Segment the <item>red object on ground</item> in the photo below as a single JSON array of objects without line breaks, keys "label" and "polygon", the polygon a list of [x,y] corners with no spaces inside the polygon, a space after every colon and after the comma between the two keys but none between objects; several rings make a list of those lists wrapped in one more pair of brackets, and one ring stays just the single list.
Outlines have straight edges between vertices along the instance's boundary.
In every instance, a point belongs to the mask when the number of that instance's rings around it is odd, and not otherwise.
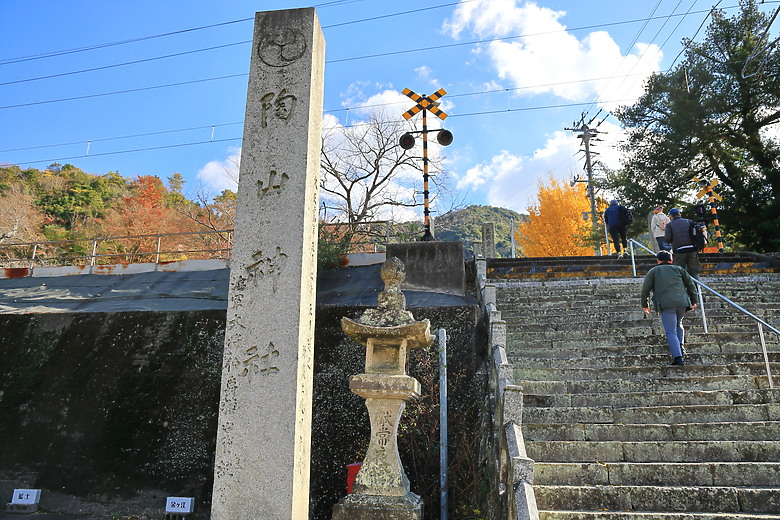
[{"label": "red object on ground", "polygon": [[347,494],[351,494],[356,477],[361,468],[362,463],[355,463],[347,465]]}]

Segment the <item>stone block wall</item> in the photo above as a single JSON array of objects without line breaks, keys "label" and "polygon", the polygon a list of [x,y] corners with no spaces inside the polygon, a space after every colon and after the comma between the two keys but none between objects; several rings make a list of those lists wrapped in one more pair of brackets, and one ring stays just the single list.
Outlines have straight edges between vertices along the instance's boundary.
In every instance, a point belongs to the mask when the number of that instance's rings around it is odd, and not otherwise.
[{"label": "stone block wall", "polygon": [[[196,496],[198,518],[208,519],[211,492],[225,318],[225,311],[67,314],[0,315],[0,498],[10,499],[13,488],[42,488],[41,509],[109,517],[161,513],[166,496]],[[315,343],[314,415],[310,519],[328,519],[332,505],[346,492],[346,465],[362,458],[370,431],[363,401],[348,390],[349,376],[363,371],[364,348],[350,342],[340,330],[340,317],[357,317],[365,308],[326,306],[318,307]],[[457,411],[458,426],[450,424],[451,465],[458,471],[473,471],[463,437],[477,428],[477,405],[484,390],[484,376],[476,372],[483,358],[479,350],[482,332],[477,306],[414,309],[416,319],[430,319],[434,329],[448,328],[450,409]],[[434,518],[438,504],[438,426],[436,352],[415,352],[410,372],[423,383],[424,395],[407,408],[401,434],[401,456],[414,490],[428,500],[426,518]],[[457,486],[458,475],[451,475],[452,486]],[[459,494],[472,500],[476,493]]]}]

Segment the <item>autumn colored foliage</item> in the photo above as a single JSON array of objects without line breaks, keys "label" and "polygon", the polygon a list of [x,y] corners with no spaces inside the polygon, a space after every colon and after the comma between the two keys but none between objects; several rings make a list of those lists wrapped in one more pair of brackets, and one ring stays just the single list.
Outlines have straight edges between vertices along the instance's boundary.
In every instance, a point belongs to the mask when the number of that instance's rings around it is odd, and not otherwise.
[{"label": "autumn colored foliage", "polygon": [[520,223],[515,234],[516,240],[525,256],[530,257],[593,255],[593,246],[587,241],[591,226],[590,222],[583,219],[583,213],[591,211],[584,184],[578,183],[573,186],[550,177],[547,182],[540,182],[537,194],[537,201],[528,207],[529,217],[527,221]]},{"label": "autumn colored foliage", "polygon": [[[0,165],[0,245],[5,246],[0,254],[12,258],[28,256],[23,247],[13,245],[36,242],[36,259],[46,265],[49,259],[70,258],[76,263],[83,263],[94,245],[91,239],[105,237],[129,237],[110,240],[98,240],[95,251],[99,256],[98,263],[182,260],[226,255],[226,251],[213,251],[229,247],[230,236],[227,232],[205,235],[200,232],[232,228],[235,194],[227,191],[212,199],[204,200],[203,204],[187,199],[182,193],[184,179],[176,172],[168,178],[168,188],[158,176],[140,176],[130,179],[113,172],[103,175],[89,174],[71,165],[52,164],[46,170],[24,169],[14,165]],[[180,234],[157,238],[161,235]]]}]

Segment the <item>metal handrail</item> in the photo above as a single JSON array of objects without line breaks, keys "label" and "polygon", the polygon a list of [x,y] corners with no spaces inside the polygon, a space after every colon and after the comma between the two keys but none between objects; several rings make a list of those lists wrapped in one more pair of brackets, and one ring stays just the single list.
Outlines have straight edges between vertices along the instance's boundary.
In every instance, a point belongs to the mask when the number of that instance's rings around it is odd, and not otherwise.
[{"label": "metal handrail", "polygon": [[[780,331],[762,319],[737,304],[727,297],[721,294],[696,278],[691,277],[693,281],[697,286],[705,333],[708,333],[707,327],[706,316],[704,310],[701,288],[705,289],[747,316],[751,318],[757,322],[762,349],[770,388],[774,388],[766,345],[764,336],[763,327],[767,328],[780,336]],[[633,245],[635,243],[644,249],[652,253],[652,251],[643,245],[633,239],[630,239],[631,246],[632,266],[634,266],[634,276],[637,276],[635,266]]]},{"label": "metal handrail", "polygon": [[[232,250],[233,229],[186,232],[143,234],[139,235],[107,236],[100,237],[13,243],[0,243],[0,250],[6,249],[31,248],[30,253],[7,259],[6,262],[27,262],[30,272],[37,263],[43,265],[48,260],[55,260],[64,265],[74,265],[77,260],[84,260],[91,266],[95,266],[97,261],[102,258],[113,258],[128,257],[130,263],[137,262],[140,257],[154,257],[154,263],[160,263],[162,255],[193,253],[224,253],[224,258],[229,260]],[[182,250],[164,250],[162,244],[163,237],[210,235],[226,235],[226,242],[223,247],[212,247]],[[381,240],[352,241],[351,246],[371,245],[376,253],[378,247],[391,242],[391,223],[387,221],[372,221],[358,223],[336,222],[323,224],[323,226],[336,228],[350,226],[365,232],[365,228],[378,225],[380,232],[368,233]],[[147,250],[131,251],[112,253],[98,252],[98,243],[123,240],[143,240],[145,239],[156,239],[156,246]],[[62,247],[77,243],[91,244],[91,252],[83,254],[70,254],[63,252],[51,258],[45,258],[41,251],[48,247]]]},{"label": "metal handrail", "polygon": [[[40,252],[41,246],[60,246],[79,243],[91,243],[91,254],[61,254],[55,259],[63,261],[63,263],[73,265],[76,260],[88,260],[90,266],[95,266],[96,259],[118,257],[135,257],[154,256],[154,263],[160,263],[160,256],[168,254],[201,253],[225,253],[225,258],[229,259],[232,248],[232,228],[222,230],[214,230],[190,232],[162,233],[138,235],[130,235],[47,241],[15,243],[1,243],[0,248],[18,248],[33,247],[30,256],[8,259],[12,262],[16,261],[29,260],[29,267],[31,271],[37,261],[41,263],[44,261]],[[162,250],[162,237],[210,235],[214,234],[227,235],[227,242],[226,247],[215,247],[180,250]],[[116,253],[98,253],[98,243],[113,241],[139,239],[147,239],[156,238],[156,246],[153,250],[145,251],[128,251]]]}]

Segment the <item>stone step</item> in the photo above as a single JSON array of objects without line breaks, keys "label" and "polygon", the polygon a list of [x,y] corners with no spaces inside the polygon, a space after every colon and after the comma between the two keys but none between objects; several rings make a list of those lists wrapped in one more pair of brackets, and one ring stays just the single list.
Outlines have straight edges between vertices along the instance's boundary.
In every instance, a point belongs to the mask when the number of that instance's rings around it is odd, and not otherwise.
[{"label": "stone step", "polygon": [[[535,358],[537,363],[542,363],[549,359],[592,358],[601,358],[613,356],[626,356],[627,350],[625,346],[583,347],[559,347],[553,348],[546,346],[541,347],[523,346],[511,346],[507,352],[510,363],[519,362],[525,358]],[[729,342],[721,345],[710,342],[689,342],[686,348],[688,355],[697,354],[732,354],[741,353],[758,354],[763,356],[760,345],[752,342],[740,343]],[[654,354],[668,354],[668,346],[664,336],[652,341],[648,340],[647,355]],[[640,355],[636,352],[628,352],[631,355]],[[776,346],[771,352],[778,353]],[[689,339],[696,336],[688,335]]]},{"label": "stone step", "polygon": [[[516,282],[487,282],[495,287],[498,295],[507,300],[527,298],[528,296],[552,294],[568,295],[573,294],[581,294],[593,296],[609,297],[634,291],[638,292],[643,284],[643,277],[630,277],[619,280],[600,281],[592,280],[585,280],[581,281],[571,280],[555,282],[532,282],[528,283]],[[720,298],[715,292],[730,299],[743,297],[748,298],[765,295],[780,288],[780,278],[775,277],[770,280],[758,280],[754,282],[725,282],[712,277],[704,277],[699,280],[713,291],[701,286],[702,293],[713,298]]]},{"label": "stone step", "polygon": [[515,383],[523,387],[525,392],[536,394],[561,394],[622,393],[652,391],[679,391],[686,390],[697,391],[720,390],[748,390],[769,388],[767,375],[704,375],[694,376],[686,371],[688,367],[668,367],[668,377],[662,378],[644,378],[638,377],[629,379],[553,380],[524,380],[516,379]]},{"label": "stone step", "polygon": [[[527,291],[522,293],[509,294],[497,290],[497,301],[500,302],[499,309],[506,309],[528,307],[547,307],[551,304],[557,303],[572,306],[597,306],[593,303],[601,299],[608,304],[619,308],[628,307],[639,302],[641,288],[641,284],[617,286],[612,291],[605,291],[601,294],[591,291],[564,291],[556,289],[548,290]],[[734,303],[746,308],[753,306],[774,308],[778,302],[772,298],[779,287],[774,286],[742,293],[717,292]],[[726,308],[732,305],[719,296],[702,289],[702,297],[706,305],[710,305],[714,308]]]},{"label": "stone step", "polygon": [[538,462],[698,462],[704,461],[715,462],[775,462],[780,460],[780,442],[774,441],[730,440],[711,441],[680,440],[674,441],[526,441],[526,450],[529,457]]},{"label": "stone step", "polygon": [[[548,288],[557,288],[564,291],[569,290],[588,290],[597,291],[614,286],[629,285],[642,285],[644,276],[635,276],[631,275],[617,280],[613,278],[601,280],[595,279],[541,280],[534,280],[488,279],[488,283],[494,284],[501,290],[509,293]],[[750,273],[743,276],[714,275],[704,274],[699,281],[725,295],[725,291],[753,291],[768,287],[780,285],[780,273]]]},{"label": "stone step", "polygon": [[748,513],[777,513],[780,509],[780,488],[754,487],[747,488],[712,486],[586,486],[555,486],[535,485],[534,489],[538,507],[542,509],[567,509],[574,506],[578,509],[603,509],[619,511],[670,511],[685,512],[692,511],[721,513],[725,512]]},{"label": "stone step", "polygon": [[780,421],[754,423],[750,422],[692,423],[668,424],[596,424],[574,423],[563,424],[527,423],[522,425],[524,440],[529,441],[677,441],[696,439],[701,441],[742,440],[775,441],[780,439]]},{"label": "stone step", "polygon": [[[654,350],[659,351],[664,350],[663,354],[659,353],[638,355],[626,355],[622,356],[615,354],[599,357],[557,358],[535,358],[524,356],[516,356],[513,351],[509,357],[511,364],[515,367],[536,367],[543,363],[546,367],[559,369],[572,368],[603,368],[656,366],[669,364],[670,358],[668,348],[665,344],[663,347],[657,346]],[[718,354],[702,354],[693,352],[694,344],[686,347],[685,361],[687,365],[707,365],[711,366],[752,363],[764,363],[763,352],[746,352]],[[768,352],[769,364],[776,363],[780,367],[780,352]]]},{"label": "stone step", "polygon": [[524,393],[523,402],[526,409],[532,407],[556,408],[577,407],[598,407],[609,406],[615,408],[626,408],[646,406],[709,406],[716,405],[721,406],[755,404],[780,403],[780,388],[771,390],[735,390],[644,392],[615,393],[567,394],[538,394]]},{"label": "stone step", "polygon": [[534,485],[592,485],[611,486],[630,485],[657,486],[776,486],[780,481],[780,462],[703,462],[681,463],[611,463],[592,462],[588,463],[534,463]]},{"label": "stone step", "polygon": [[[665,336],[658,334],[639,336],[630,336],[610,335],[569,339],[552,338],[546,339],[524,339],[522,335],[509,332],[507,336],[507,352],[527,347],[572,348],[595,347],[623,347],[627,349],[635,349],[660,344],[665,341]],[[705,343],[719,346],[728,350],[737,345],[754,344],[756,352],[761,350],[760,335],[756,333],[722,333],[715,335],[689,334],[686,338],[686,346],[692,346]],[[779,340],[765,335],[765,343],[769,350],[778,351]]]},{"label": "stone step", "polygon": [[776,403],[767,404],[656,406],[617,408],[611,406],[591,407],[563,407],[559,408],[527,407],[523,409],[523,423],[601,423],[624,424],[674,424],[685,421],[702,423],[715,422],[745,422],[780,421],[780,404]]},{"label": "stone step", "polygon": [[[565,295],[549,293],[515,299],[499,298],[497,304],[497,309],[506,312],[520,312],[524,309],[538,309],[544,312],[557,309],[580,310],[594,309],[594,295],[574,294]],[[777,293],[770,292],[765,295],[743,296],[736,296],[731,300],[749,311],[776,311],[780,305],[773,297]],[[609,307],[619,311],[626,311],[639,306],[640,302],[639,298],[640,294],[639,288],[636,290],[608,297]],[[728,303],[713,295],[704,294],[703,299],[706,309],[740,311]]]},{"label": "stone step", "polygon": [[[623,337],[644,337],[648,335],[665,335],[659,320],[637,320],[635,321],[613,322],[582,322],[576,323],[560,322],[532,325],[521,325],[513,323],[508,329],[508,339],[515,341],[541,340],[561,338],[570,339],[578,339],[612,335],[617,335]],[[752,323],[712,323],[708,322],[708,337],[730,336],[741,337],[741,335],[758,337],[758,327]],[[697,334],[703,334],[703,327],[700,322],[694,322],[690,318],[683,323],[687,330]],[[778,336],[772,334],[765,334],[767,343],[778,344]]]},{"label": "stone step", "polygon": [[[517,367],[513,369],[514,379],[517,384],[523,385],[525,381],[575,381],[621,379],[628,379],[632,378],[647,379],[686,377],[698,377],[740,375],[766,375],[766,367],[764,363],[747,363],[743,364],[719,365],[654,366],[591,368],[557,368]],[[771,374],[780,374],[780,363],[770,363]]]},{"label": "stone step", "polygon": [[[509,329],[523,331],[546,330],[539,325],[548,325],[550,330],[570,330],[582,327],[609,328],[618,329],[625,326],[629,328],[650,326],[656,328],[661,328],[659,315],[654,312],[648,318],[644,315],[637,300],[636,304],[624,309],[615,308],[612,312],[603,313],[591,310],[586,307],[578,308],[554,308],[534,313],[526,309],[515,311],[508,311],[499,308],[502,320],[506,322]],[[728,326],[736,326],[737,329],[754,331],[758,329],[757,321],[735,310],[727,309],[713,309],[705,307],[708,330],[729,330]],[[780,331],[780,309],[767,309],[752,307],[749,311]],[[684,325],[704,328],[701,313],[697,310],[687,313]],[[773,332],[765,327],[765,333],[770,336]]]},{"label": "stone step", "polygon": [[539,510],[539,520],[780,520],[780,515],[770,514],[714,513],[710,512],[703,513],[699,512],[672,513],[666,512],[622,512],[597,510],[589,511],[571,511],[567,510],[555,511]]},{"label": "stone step", "polygon": [[[545,266],[502,268],[488,268],[486,273],[488,280],[503,281],[513,280],[522,281],[557,281],[574,279],[583,280],[603,281],[610,278],[632,278],[633,272],[630,259],[615,259],[614,265],[562,266]],[[708,277],[747,274],[756,276],[771,275],[777,272],[777,268],[773,268],[767,263],[743,262],[733,263],[712,264],[701,262],[701,276]],[[636,273],[642,278],[653,266],[648,263],[641,263],[636,266]]]}]

